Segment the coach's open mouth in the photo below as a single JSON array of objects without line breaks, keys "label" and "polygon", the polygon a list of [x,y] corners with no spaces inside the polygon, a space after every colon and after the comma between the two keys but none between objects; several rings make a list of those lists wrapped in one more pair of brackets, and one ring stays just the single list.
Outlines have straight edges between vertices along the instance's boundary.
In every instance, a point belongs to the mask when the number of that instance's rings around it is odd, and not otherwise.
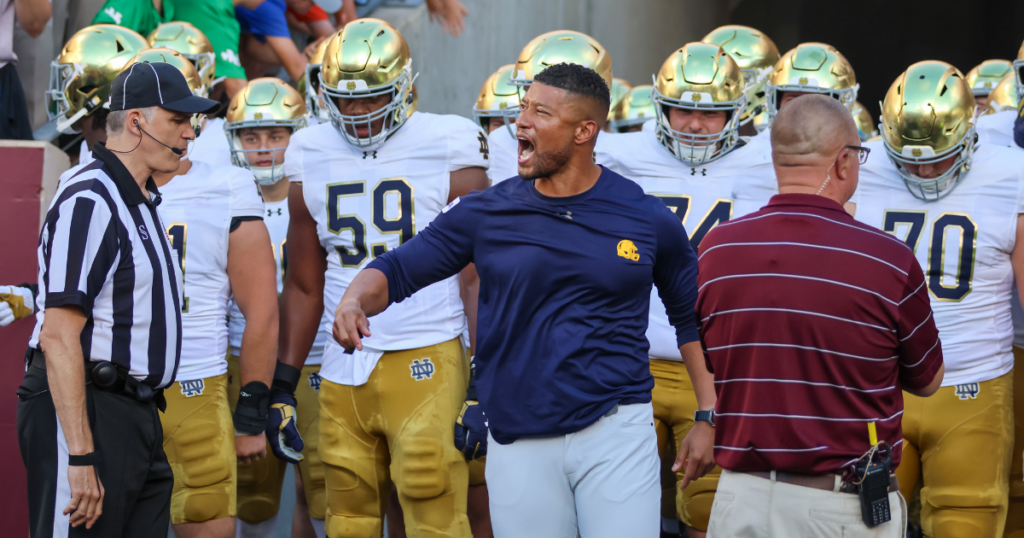
[{"label": "coach's open mouth", "polygon": [[521,134],[517,135],[518,145],[518,163],[521,165],[527,163],[534,153],[535,148],[533,143],[529,138]]}]

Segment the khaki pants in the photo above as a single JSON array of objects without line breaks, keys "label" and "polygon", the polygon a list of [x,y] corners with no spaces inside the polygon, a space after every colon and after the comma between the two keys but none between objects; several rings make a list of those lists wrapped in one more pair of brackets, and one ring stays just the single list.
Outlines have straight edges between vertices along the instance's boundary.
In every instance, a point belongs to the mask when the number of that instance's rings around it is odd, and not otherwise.
[{"label": "khaki pants", "polygon": [[890,538],[903,538],[906,533],[906,504],[898,492],[889,493],[889,500],[892,519],[888,522],[870,529],[862,522],[859,497],[853,494],[827,491],[777,482],[747,474],[723,470],[712,509],[707,538],[762,538],[788,536],[797,537]]}]

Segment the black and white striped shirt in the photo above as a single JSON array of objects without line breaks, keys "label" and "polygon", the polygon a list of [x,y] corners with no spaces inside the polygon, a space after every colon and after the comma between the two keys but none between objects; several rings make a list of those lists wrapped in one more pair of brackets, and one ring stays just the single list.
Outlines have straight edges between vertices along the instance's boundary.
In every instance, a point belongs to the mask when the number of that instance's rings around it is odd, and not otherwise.
[{"label": "black and white striped shirt", "polygon": [[160,196],[152,179],[146,184],[151,198],[146,198],[129,172],[114,154],[98,144],[93,153],[95,160],[82,167],[60,186],[48,211],[38,244],[39,289],[37,322],[29,346],[40,348],[38,338],[47,307],[74,305],[86,312],[87,320],[81,336],[83,354],[88,362],[108,361],[120,366],[138,380],[155,388],[165,387],[174,381],[181,351],[181,325],[182,277],[178,262],[157,212]]}]

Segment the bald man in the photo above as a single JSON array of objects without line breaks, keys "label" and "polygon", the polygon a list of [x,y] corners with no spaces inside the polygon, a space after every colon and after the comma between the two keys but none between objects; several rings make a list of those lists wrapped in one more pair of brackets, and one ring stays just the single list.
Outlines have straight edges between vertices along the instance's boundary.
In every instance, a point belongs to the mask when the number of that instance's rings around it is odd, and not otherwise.
[{"label": "bald man", "polygon": [[[659,199],[644,194],[637,184],[592,162],[593,147],[608,110],[609,90],[596,71],[574,64],[554,64],[538,74],[523,98],[518,124],[518,176],[452,202],[427,228],[401,246],[378,257],[351,282],[337,310],[333,336],[341,345],[359,348],[373,328],[368,318],[424,287],[456,273],[471,261],[478,267],[480,282],[474,393],[480,398],[465,408],[459,423],[467,425],[473,453],[487,452],[486,473],[494,534],[498,538],[542,537],[655,538],[659,535],[659,464],[651,398],[652,385],[645,334],[652,284],[657,286],[675,330],[678,347],[688,367],[703,364],[693,309],[696,292],[696,258],[678,218]],[[691,456],[686,472],[696,478],[712,468],[713,426],[702,422],[682,443]],[[715,401],[707,369],[699,401],[709,416]],[[489,435],[480,440],[473,424],[489,424]]]},{"label": "bald man", "polygon": [[[717,401],[715,413],[715,461],[723,468],[708,527],[708,537],[828,536],[867,537],[903,537],[906,529],[905,505],[893,473],[901,458],[902,389],[921,397],[935,393],[943,377],[942,356],[921,269],[909,248],[891,236],[854,220],[842,207],[857,189],[860,166],[868,156],[849,111],[830,96],[808,95],[795,98],[777,115],[771,132],[772,154],[779,192],[764,209],[714,228],[700,245],[698,313],[708,366],[713,370]],[[858,482],[875,494],[863,517]],[[872,463],[880,470],[864,483],[857,465]]]}]

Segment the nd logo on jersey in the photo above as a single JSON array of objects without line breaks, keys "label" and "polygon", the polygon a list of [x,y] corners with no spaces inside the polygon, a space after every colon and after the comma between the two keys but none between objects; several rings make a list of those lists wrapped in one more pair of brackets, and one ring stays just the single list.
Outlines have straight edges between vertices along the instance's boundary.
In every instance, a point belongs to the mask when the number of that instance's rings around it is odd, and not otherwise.
[{"label": "nd logo on jersey", "polygon": [[316,371],[311,373],[308,377],[309,383],[311,388],[315,391],[319,391],[321,383],[321,377],[318,371]]},{"label": "nd logo on jersey", "polygon": [[429,358],[425,358],[421,360],[414,359],[410,365],[411,375],[416,381],[421,381],[424,379],[430,379],[435,371],[435,367]]},{"label": "nd logo on jersey", "polygon": [[180,381],[181,391],[186,397],[191,397],[201,395],[205,387],[203,378],[196,380],[192,380]]},{"label": "nd logo on jersey", "polygon": [[959,398],[960,400],[975,399],[980,392],[980,387],[979,383],[970,383],[966,384],[955,385],[955,393]]}]

